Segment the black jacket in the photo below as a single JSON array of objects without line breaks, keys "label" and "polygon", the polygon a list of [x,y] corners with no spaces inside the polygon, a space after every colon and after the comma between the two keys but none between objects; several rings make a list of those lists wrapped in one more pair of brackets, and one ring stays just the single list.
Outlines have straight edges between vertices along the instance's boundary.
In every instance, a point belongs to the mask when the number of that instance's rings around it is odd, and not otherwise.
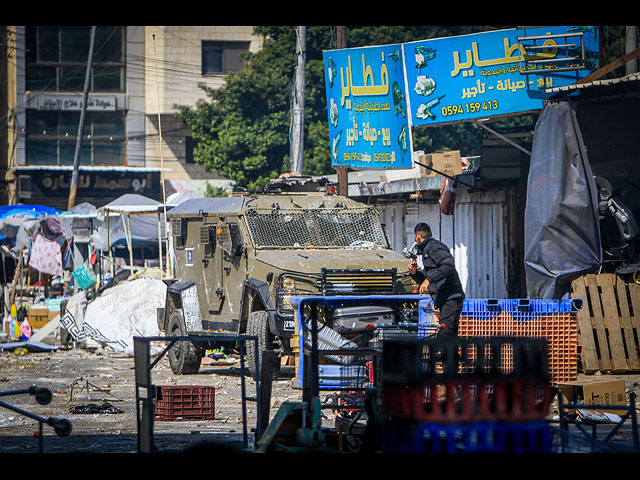
[{"label": "black jacket", "polygon": [[429,286],[428,290],[434,302],[434,306],[439,309],[447,300],[454,298],[464,298],[464,293],[455,265],[454,259],[446,245],[432,237],[428,237],[425,241],[418,245],[417,252],[418,256],[422,256],[424,265],[424,270],[419,268],[412,277],[415,282],[419,285],[423,282],[425,278],[429,280]]}]

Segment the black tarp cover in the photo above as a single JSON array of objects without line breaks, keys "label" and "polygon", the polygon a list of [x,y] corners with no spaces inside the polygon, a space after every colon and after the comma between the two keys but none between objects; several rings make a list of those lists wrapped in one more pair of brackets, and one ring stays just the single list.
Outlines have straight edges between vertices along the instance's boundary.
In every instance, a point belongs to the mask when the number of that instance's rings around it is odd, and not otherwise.
[{"label": "black tarp cover", "polygon": [[599,224],[597,190],[574,110],[568,102],[545,104],[536,125],[528,181],[525,215],[525,250],[524,257],[528,298],[558,299],[566,296],[570,291],[572,280],[582,274],[597,270],[602,260]]}]

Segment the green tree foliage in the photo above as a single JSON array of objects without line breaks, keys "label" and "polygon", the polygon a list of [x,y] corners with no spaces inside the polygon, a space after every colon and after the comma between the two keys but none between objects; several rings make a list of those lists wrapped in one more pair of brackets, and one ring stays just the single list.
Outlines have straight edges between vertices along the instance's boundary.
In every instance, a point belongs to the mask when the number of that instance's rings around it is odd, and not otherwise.
[{"label": "green tree foliage", "polygon": [[[296,64],[296,26],[259,26],[254,31],[265,39],[261,51],[247,55],[247,67],[242,71],[229,74],[223,87],[213,90],[201,84],[207,98],[193,106],[175,106],[179,118],[191,129],[198,144],[194,153],[197,162],[249,189],[260,189],[271,179],[290,170],[290,140],[292,89]],[[323,50],[336,49],[336,26],[308,26],[307,30],[304,153],[304,173],[314,175],[335,173],[331,165],[323,61]],[[503,27],[474,26],[348,26],[347,31],[347,47],[401,43],[440,37],[466,34]],[[466,156],[481,155],[480,131],[472,122],[414,130],[414,149],[428,152],[444,149],[458,149]]]}]

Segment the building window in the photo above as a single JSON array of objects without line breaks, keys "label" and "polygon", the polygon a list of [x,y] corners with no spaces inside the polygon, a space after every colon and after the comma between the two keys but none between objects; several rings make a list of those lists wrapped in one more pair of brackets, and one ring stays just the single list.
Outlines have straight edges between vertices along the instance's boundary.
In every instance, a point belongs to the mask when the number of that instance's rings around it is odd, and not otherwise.
[{"label": "building window", "polygon": [[[71,92],[78,93],[83,91],[90,39],[90,26],[26,26],[26,90],[34,92]],[[126,62],[125,47],[125,26],[96,26],[90,88],[90,92],[103,92],[124,93],[126,88],[125,79]]]},{"label": "building window", "polygon": [[[28,165],[73,165],[80,114],[76,111],[49,111],[27,110],[26,160]],[[80,164],[84,166],[107,165],[125,165],[125,118],[122,112],[87,112],[85,120],[84,133],[80,158]]]},{"label": "building window", "polygon": [[249,50],[250,42],[208,41],[210,40],[202,40],[202,75],[209,75],[222,74],[230,72],[239,71],[244,68],[246,62],[241,55]]},{"label": "building window", "polygon": [[185,162],[191,164],[195,163],[194,150],[198,142],[192,136],[186,136],[185,139]]}]

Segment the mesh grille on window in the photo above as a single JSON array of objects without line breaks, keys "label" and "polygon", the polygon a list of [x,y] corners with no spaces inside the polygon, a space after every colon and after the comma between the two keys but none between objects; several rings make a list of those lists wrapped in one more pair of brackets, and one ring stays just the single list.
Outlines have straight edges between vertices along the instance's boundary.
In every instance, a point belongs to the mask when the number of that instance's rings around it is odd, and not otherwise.
[{"label": "mesh grille on window", "polygon": [[268,210],[250,210],[246,215],[247,225],[256,248],[332,248],[373,249],[386,248],[386,240],[380,224],[377,212],[372,208],[362,208],[345,210],[339,209],[295,210],[280,209]]}]

